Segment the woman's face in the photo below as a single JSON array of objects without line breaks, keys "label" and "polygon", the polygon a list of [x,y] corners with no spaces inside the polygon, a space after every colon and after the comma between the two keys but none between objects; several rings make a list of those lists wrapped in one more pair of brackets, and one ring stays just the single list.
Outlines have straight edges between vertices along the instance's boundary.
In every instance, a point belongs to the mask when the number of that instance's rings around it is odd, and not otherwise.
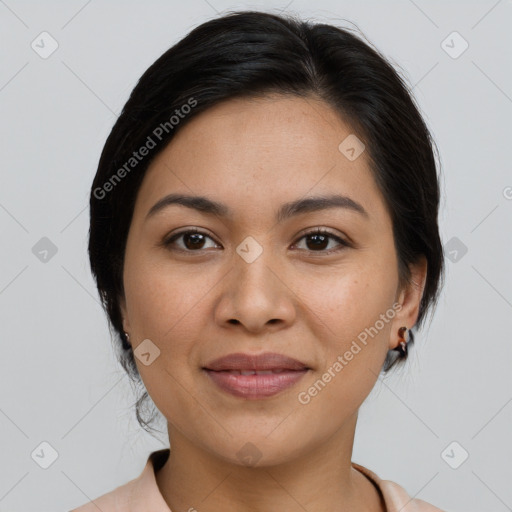
[{"label": "woman's face", "polygon": [[[178,431],[196,446],[233,463],[259,459],[259,464],[282,462],[320,446],[337,433],[350,436],[359,407],[374,385],[388,350],[398,345],[397,329],[415,324],[426,268],[413,269],[413,278],[420,286],[400,290],[391,219],[369,169],[367,155],[348,126],[321,100],[275,96],[252,100],[231,100],[216,106],[190,120],[150,165],[137,196],[125,254],[123,319],[135,353],[138,370],[151,397],[169,423],[169,432]],[[207,370],[215,359],[235,353],[250,355],[276,353],[298,360],[306,370],[287,370],[278,374],[236,375],[232,372]],[[200,196],[224,206],[217,213],[170,201],[149,213],[154,205],[169,195]],[[298,201],[337,195],[347,198],[326,208],[282,208]],[[287,369],[287,365],[274,358],[274,368]],[[190,229],[201,234],[175,236]],[[310,234],[318,228],[329,234]]]}]

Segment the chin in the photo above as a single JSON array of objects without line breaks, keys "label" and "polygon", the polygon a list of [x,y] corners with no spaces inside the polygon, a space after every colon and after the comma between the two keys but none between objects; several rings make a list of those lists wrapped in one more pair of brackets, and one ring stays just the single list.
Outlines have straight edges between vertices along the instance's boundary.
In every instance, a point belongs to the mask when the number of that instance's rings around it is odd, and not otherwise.
[{"label": "chin", "polygon": [[304,445],[284,430],[277,435],[277,431],[274,431],[269,437],[268,433],[272,430],[258,431],[253,430],[245,435],[238,434],[232,437],[228,437],[221,445],[217,444],[210,447],[210,451],[214,453],[220,458],[231,464],[237,465],[243,467],[270,467],[288,463],[292,461],[298,457],[300,452],[305,449]]}]

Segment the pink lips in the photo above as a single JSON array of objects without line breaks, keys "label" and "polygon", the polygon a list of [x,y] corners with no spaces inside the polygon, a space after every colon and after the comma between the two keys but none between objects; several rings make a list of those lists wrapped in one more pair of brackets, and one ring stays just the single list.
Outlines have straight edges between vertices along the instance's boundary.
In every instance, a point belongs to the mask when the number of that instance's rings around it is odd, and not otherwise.
[{"label": "pink lips", "polygon": [[272,396],[294,385],[306,374],[309,369],[305,364],[295,359],[276,353],[266,353],[258,355],[253,355],[241,353],[236,353],[214,360],[203,368],[215,384],[223,390],[235,396],[250,399],[259,399]]}]

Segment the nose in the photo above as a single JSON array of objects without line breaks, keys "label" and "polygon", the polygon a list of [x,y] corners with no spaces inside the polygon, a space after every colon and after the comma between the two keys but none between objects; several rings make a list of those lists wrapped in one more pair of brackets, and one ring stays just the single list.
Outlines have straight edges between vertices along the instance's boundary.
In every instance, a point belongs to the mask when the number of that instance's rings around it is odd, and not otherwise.
[{"label": "nose", "polygon": [[265,251],[254,261],[249,263],[237,255],[231,272],[226,275],[222,283],[222,295],[220,300],[217,304],[216,315],[217,322],[224,327],[240,326],[251,333],[258,333],[269,330],[273,331],[285,328],[293,323],[296,313],[294,294],[291,288],[291,283],[286,283],[286,273],[276,265],[269,251]]}]

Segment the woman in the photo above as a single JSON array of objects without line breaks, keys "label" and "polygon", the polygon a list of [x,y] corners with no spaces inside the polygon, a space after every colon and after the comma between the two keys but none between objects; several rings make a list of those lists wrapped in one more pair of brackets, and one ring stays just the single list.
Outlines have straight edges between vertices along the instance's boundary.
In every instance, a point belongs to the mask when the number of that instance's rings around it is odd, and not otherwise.
[{"label": "woman", "polygon": [[140,78],[105,144],[91,192],[89,253],[92,270],[109,319],[119,338],[121,364],[133,378],[141,380],[147,391],[137,403],[137,417],[144,427],[139,408],[148,394],[167,421],[170,448],[151,453],[142,475],[74,512],[103,511],[328,511],[440,511],[424,501],[411,498],[402,487],[351,461],[358,410],[380,374],[405,360],[413,335],[437,300],[443,276],[443,252],[438,230],[439,186],[431,136],[411,96],[396,72],[377,51],[344,29],[249,10],[230,14],[202,24],[158,59]]}]

